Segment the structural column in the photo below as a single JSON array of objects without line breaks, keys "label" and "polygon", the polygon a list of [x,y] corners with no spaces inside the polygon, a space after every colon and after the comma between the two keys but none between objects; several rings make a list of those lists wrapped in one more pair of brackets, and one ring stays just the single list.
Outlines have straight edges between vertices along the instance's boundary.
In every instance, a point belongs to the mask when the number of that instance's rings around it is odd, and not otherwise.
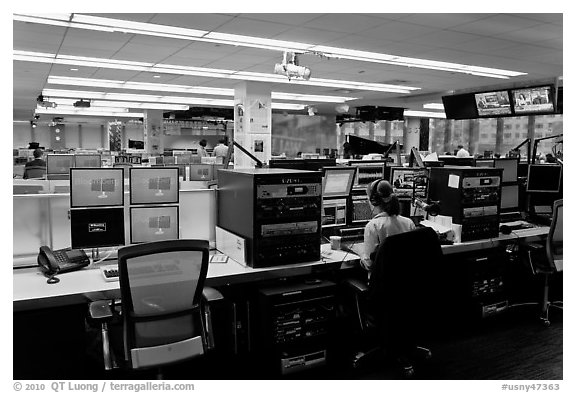
[{"label": "structural column", "polygon": [[147,153],[154,154],[162,154],[164,150],[163,129],[163,110],[144,110],[144,148]]},{"label": "structural column", "polygon": [[403,134],[404,140],[403,144],[404,148],[404,152],[407,154],[413,146],[418,150],[420,150],[420,118],[415,118],[409,117],[405,119]]},{"label": "structural column", "polygon": [[[235,127],[234,136],[235,142],[240,145],[256,157],[263,162],[268,162],[271,157],[271,89],[270,84],[255,82],[242,82],[235,87],[234,110],[234,121]],[[251,158],[236,148],[234,154],[234,162],[235,168],[245,168],[254,167],[255,163]]]}]

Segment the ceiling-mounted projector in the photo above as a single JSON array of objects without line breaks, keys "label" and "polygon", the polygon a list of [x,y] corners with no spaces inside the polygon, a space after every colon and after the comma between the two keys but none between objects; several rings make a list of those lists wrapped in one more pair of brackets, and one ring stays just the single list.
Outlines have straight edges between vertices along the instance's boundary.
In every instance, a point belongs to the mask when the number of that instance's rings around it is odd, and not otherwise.
[{"label": "ceiling-mounted projector", "polygon": [[73,105],[78,108],[89,108],[90,106],[90,101],[84,101],[83,99],[79,99],[81,100],[75,102]]},{"label": "ceiling-mounted projector", "polygon": [[274,73],[287,76],[290,81],[293,78],[307,80],[309,80],[311,75],[311,70],[307,67],[299,65],[298,58],[296,54],[292,52],[284,52],[282,64],[275,64]]}]

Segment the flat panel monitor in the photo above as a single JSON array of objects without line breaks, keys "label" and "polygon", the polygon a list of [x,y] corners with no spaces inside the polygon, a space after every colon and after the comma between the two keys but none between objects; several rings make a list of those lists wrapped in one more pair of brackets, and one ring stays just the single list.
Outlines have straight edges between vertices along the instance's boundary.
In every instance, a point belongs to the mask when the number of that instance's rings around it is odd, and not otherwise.
[{"label": "flat panel monitor", "polygon": [[530,165],[528,168],[527,186],[526,191],[536,193],[556,193],[560,191],[562,176],[562,166],[553,164],[542,164],[540,165]]},{"label": "flat panel monitor", "polygon": [[459,95],[442,96],[443,104],[447,119],[470,119],[478,117],[478,114],[474,94],[457,94]]},{"label": "flat panel monitor", "polygon": [[79,207],[110,206],[122,206],[124,202],[124,189],[123,170],[120,168],[71,168],[70,173],[70,207],[75,208]]},{"label": "flat panel monitor", "polygon": [[269,161],[269,167],[272,168],[295,169],[293,170],[307,170],[306,161],[303,159],[273,159]]},{"label": "flat panel monitor", "polygon": [[342,226],[346,225],[347,221],[347,201],[345,197],[341,199],[331,199],[323,201],[322,220],[322,227],[329,227]]},{"label": "flat panel monitor", "polygon": [[130,207],[130,243],[139,243],[163,240],[175,240],[179,238],[179,211],[178,206],[173,206],[151,207]]},{"label": "flat panel monitor", "polygon": [[337,166],[333,167],[324,167],[323,188],[323,198],[332,197],[348,197],[350,194],[356,172],[356,167],[344,166]]},{"label": "flat panel monitor", "polygon": [[475,161],[476,167],[494,167],[494,159],[476,159]]},{"label": "flat panel monitor", "polygon": [[336,165],[336,161],[337,160],[328,158],[329,159],[305,159],[305,168],[306,170],[315,171],[319,171],[326,167],[331,167]]},{"label": "flat panel monitor", "polygon": [[508,91],[504,90],[502,91],[498,91],[478,93],[474,94],[476,104],[479,117],[490,117],[504,115],[511,115],[512,111]]},{"label": "flat panel monitor", "polygon": [[439,161],[443,161],[445,166],[449,165],[462,166],[475,166],[475,159],[472,157],[459,157],[448,155],[443,155],[439,156]]},{"label": "flat panel monitor", "polygon": [[554,109],[553,87],[549,85],[534,87],[511,90],[513,102],[513,107],[515,115],[534,113],[554,113]]},{"label": "flat panel monitor", "polygon": [[125,244],[124,219],[124,207],[115,207],[113,208],[72,209],[70,212],[71,228],[71,244],[73,249],[86,248],[112,247]]},{"label": "flat panel monitor", "polygon": [[174,203],[178,203],[179,199],[179,169],[174,167],[156,167],[152,168],[130,168],[130,198],[131,204],[151,204]]},{"label": "flat panel monitor", "polygon": [[179,176],[185,179],[186,179],[186,169],[187,165],[179,164],[174,164],[169,166],[178,169]]},{"label": "flat panel monitor", "polygon": [[385,170],[386,162],[385,160],[352,160],[348,161],[348,166],[355,166],[357,169],[357,171],[354,183],[354,187],[365,187],[374,181],[379,179],[383,179]]},{"label": "flat panel monitor", "polygon": [[494,163],[494,168],[503,168],[502,181],[503,183],[512,182],[518,182],[518,158],[503,158],[501,159],[496,159]]},{"label": "flat panel monitor", "polygon": [[213,179],[213,171],[214,167],[210,164],[190,164],[190,181],[209,181]]},{"label": "flat panel monitor", "polygon": [[390,184],[392,185],[394,193],[400,198],[412,198],[413,196],[421,198],[426,198],[427,178],[428,171],[425,169],[398,167],[392,167],[390,174]]},{"label": "flat panel monitor", "polygon": [[372,218],[374,207],[370,203],[368,199],[367,195],[360,195],[354,196],[353,194],[352,199],[352,223],[359,223],[368,221]]},{"label": "flat panel monitor", "polygon": [[191,162],[191,154],[189,153],[185,153],[175,157],[177,165],[178,164],[190,164]]},{"label": "flat panel monitor", "polygon": [[368,139],[352,135],[347,135],[347,141],[350,146],[350,153],[352,156],[361,155],[366,155],[374,153],[377,154],[385,154],[388,149],[390,145],[386,145],[373,140]]},{"label": "flat panel monitor", "polygon": [[46,158],[47,170],[47,175],[69,175],[69,169],[74,166],[74,155],[68,154],[48,154]]},{"label": "flat panel monitor", "polygon": [[93,168],[97,168],[101,167],[101,156],[98,154],[75,154],[75,167],[80,168],[84,168],[88,167]]},{"label": "flat panel monitor", "polygon": [[514,184],[512,185],[503,185],[501,192],[501,199],[500,204],[501,212],[515,212],[519,211],[519,184]]},{"label": "flat panel monitor", "polygon": [[166,165],[172,165],[176,164],[176,157],[172,156],[164,156],[163,164],[164,163]]},{"label": "flat panel monitor", "polygon": [[132,164],[128,163],[114,163],[113,166],[114,168],[123,169],[124,173],[124,178],[127,179],[129,178],[129,171],[132,166]]}]

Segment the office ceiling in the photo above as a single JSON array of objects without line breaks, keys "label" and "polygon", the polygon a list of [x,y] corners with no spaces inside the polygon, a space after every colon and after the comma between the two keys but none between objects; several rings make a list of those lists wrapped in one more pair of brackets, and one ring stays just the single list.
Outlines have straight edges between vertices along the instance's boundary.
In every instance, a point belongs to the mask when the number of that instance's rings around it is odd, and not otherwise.
[{"label": "office ceiling", "polygon": [[[322,57],[315,54],[299,55],[300,64],[311,68],[312,79],[317,78],[413,86],[421,89],[409,94],[379,92],[279,83],[273,83],[271,91],[356,97],[355,101],[349,101],[350,113],[354,113],[354,107],[367,105],[398,106],[413,110],[421,110],[424,103],[441,101],[440,97],[451,92],[518,86],[541,82],[548,83],[563,75],[563,14],[406,14],[258,14],[92,14],[102,17],[210,31],[329,46],[523,72],[522,76],[500,79],[427,69]],[[13,21],[13,50],[142,62],[256,72],[273,73],[274,65],[282,60],[282,52],[271,50],[128,33],[96,31],[18,21]],[[13,120],[32,120],[36,106],[36,97],[46,88],[105,91],[101,88],[47,85],[48,76],[60,76],[196,86],[232,88],[241,81],[237,80],[162,73],[158,79],[153,72],[42,63],[15,60],[13,70]],[[335,114],[334,105],[308,102],[318,108],[320,114]],[[185,94],[133,90],[116,92],[181,96]],[[42,115],[41,120],[54,116]]]}]

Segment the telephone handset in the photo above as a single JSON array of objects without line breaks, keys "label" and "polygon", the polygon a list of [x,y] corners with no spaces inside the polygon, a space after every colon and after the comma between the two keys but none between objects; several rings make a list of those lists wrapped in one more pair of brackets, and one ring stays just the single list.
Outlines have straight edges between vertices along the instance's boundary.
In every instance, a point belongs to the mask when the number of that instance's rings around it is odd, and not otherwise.
[{"label": "telephone handset", "polygon": [[83,250],[73,250],[65,249],[52,251],[48,246],[41,246],[38,255],[38,264],[46,276],[49,277],[48,283],[54,283],[59,282],[59,279],[55,278],[55,275],[80,269],[90,264],[90,259]]}]

